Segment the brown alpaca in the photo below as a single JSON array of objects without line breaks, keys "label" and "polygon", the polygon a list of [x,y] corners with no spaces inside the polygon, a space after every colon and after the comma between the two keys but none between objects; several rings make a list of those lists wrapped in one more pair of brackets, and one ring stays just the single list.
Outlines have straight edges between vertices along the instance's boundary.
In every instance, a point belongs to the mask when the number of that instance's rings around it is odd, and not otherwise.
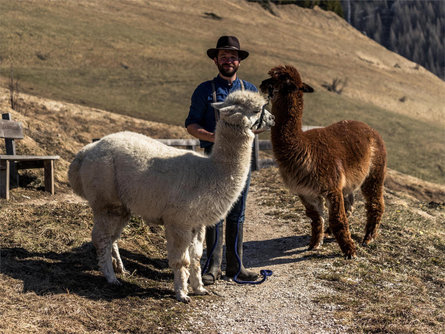
[{"label": "brown alpaca", "polygon": [[270,78],[263,81],[260,87],[263,93],[268,93],[272,100],[272,113],[275,117],[275,125],[271,130],[271,139],[274,153],[283,181],[290,190],[298,195],[306,209],[306,214],[312,221],[312,234],[309,249],[317,249],[323,242],[323,199],[325,199],[329,210],[329,229],[334,235],[346,258],[355,257],[356,249],[349,230],[347,214],[351,208],[353,200],[353,191],[360,187],[366,203],[367,221],[363,245],[366,245],[376,237],[380,221],[384,211],[383,186],[386,170],[386,151],[383,139],[376,131],[364,123],[356,121],[343,121],[324,127],[302,132],[303,92],[314,92],[310,86],[302,82],[298,72],[293,66],[278,66],[269,71]]}]

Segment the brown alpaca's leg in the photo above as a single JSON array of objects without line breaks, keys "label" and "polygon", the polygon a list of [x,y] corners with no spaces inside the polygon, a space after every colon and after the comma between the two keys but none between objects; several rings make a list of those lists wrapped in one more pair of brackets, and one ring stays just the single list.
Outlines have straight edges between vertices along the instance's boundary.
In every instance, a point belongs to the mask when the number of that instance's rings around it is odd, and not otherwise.
[{"label": "brown alpaca's leg", "polygon": [[[344,205],[347,218],[348,217],[349,217],[351,212],[353,211],[354,197],[353,193],[349,193],[351,194],[345,194],[343,195],[344,201]],[[332,233],[328,225],[325,231],[325,235],[332,235]]]},{"label": "brown alpaca's leg", "polygon": [[383,190],[384,172],[378,173],[373,173],[366,179],[362,185],[361,190],[366,202],[367,220],[365,231],[365,236],[362,243],[364,246],[368,245],[371,241],[377,237],[379,225],[385,208],[383,194]]},{"label": "brown alpaca's leg", "polygon": [[349,193],[351,194],[344,195],[344,205],[346,214],[349,218],[350,213],[353,211],[354,197],[353,193]]},{"label": "brown alpaca's leg", "polygon": [[328,204],[329,208],[329,226],[331,231],[334,235],[340,247],[346,258],[350,259],[356,255],[356,250],[355,245],[351,237],[348,224],[348,220],[345,212],[343,195],[341,191],[339,191],[332,193],[328,194],[327,199]]},{"label": "brown alpaca's leg", "polygon": [[323,213],[323,197],[317,197],[313,198],[305,196],[299,195],[300,199],[302,203],[306,209],[306,214],[311,220],[312,231],[311,240],[309,246],[310,250],[319,248],[323,243],[323,235],[324,237],[323,228],[324,224]]}]

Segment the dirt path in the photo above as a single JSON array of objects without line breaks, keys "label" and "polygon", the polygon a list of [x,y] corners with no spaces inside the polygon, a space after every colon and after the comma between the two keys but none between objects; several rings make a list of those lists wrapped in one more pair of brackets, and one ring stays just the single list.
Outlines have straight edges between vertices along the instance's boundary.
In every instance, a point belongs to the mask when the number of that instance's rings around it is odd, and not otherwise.
[{"label": "dirt path", "polygon": [[328,309],[314,302],[314,297],[335,293],[318,284],[314,277],[316,269],[321,269],[319,264],[315,265],[305,260],[308,254],[306,250],[308,241],[306,237],[296,236],[291,225],[267,215],[267,208],[259,205],[260,195],[256,187],[252,187],[249,193],[246,217],[245,236],[245,264],[254,270],[269,269],[273,271],[273,275],[264,283],[260,285],[240,285],[230,281],[220,280],[216,285],[208,288],[215,297],[211,302],[207,299],[197,301],[195,316],[188,322],[195,328],[194,332],[222,333],[344,333],[347,329],[333,318],[333,308]]},{"label": "dirt path", "polygon": [[[315,297],[335,294],[334,291],[320,285],[314,277],[316,271],[325,269],[326,264],[306,260],[312,253],[307,251],[308,237],[295,232],[295,224],[290,224],[279,217],[270,215],[270,208],[258,204],[262,201],[261,186],[252,185],[249,192],[246,214],[244,253],[244,262],[247,267],[258,272],[262,269],[273,270],[273,275],[260,285],[242,285],[226,280],[219,280],[216,285],[207,287],[212,296],[194,297],[191,306],[195,309],[184,328],[193,328],[193,331],[183,330],[182,333],[216,333],[220,334],[237,333],[344,333],[347,329],[333,317],[334,307],[327,307],[313,301]],[[78,202],[84,200],[71,193],[60,193],[53,197],[32,199],[26,203],[40,204],[60,201],[67,202]],[[305,219],[304,224],[310,224]]]}]

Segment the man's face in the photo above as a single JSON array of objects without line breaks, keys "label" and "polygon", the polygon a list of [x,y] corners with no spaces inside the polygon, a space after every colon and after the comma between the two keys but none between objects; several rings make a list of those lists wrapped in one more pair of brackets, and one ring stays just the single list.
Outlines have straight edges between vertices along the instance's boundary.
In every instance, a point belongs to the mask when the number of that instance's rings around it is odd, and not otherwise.
[{"label": "man's face", "polygon": [[214,58],[215,64],[217,65],[218,69],[222,76],[227,77],[232,77],[237,71],[240,65],[240,61],[238,56],[238,52],[233,50],[219,50],[217,58]]}]

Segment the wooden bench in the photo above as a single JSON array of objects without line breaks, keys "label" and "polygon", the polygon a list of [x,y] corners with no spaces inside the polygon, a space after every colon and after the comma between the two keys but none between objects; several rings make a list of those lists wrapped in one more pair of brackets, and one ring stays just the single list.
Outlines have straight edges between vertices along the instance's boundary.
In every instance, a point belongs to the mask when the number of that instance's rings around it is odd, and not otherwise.
[{"label": "wooden bench", "polygon": [[18,185],[18,170],[25,169],[44,168],[44,179],[45,191],[54,194],[54,162],[60,158],[59,156],[45,156],[23,155],[17,155],[16,153],[14,139],[24,139],[22,123],[20,122],[12,121],[9,113],[2,114],[2,118],[0,121],[0,137],[5,139],[6,155],[0,155],[0,197],[9,200],[9,192],[11,185]]}]

